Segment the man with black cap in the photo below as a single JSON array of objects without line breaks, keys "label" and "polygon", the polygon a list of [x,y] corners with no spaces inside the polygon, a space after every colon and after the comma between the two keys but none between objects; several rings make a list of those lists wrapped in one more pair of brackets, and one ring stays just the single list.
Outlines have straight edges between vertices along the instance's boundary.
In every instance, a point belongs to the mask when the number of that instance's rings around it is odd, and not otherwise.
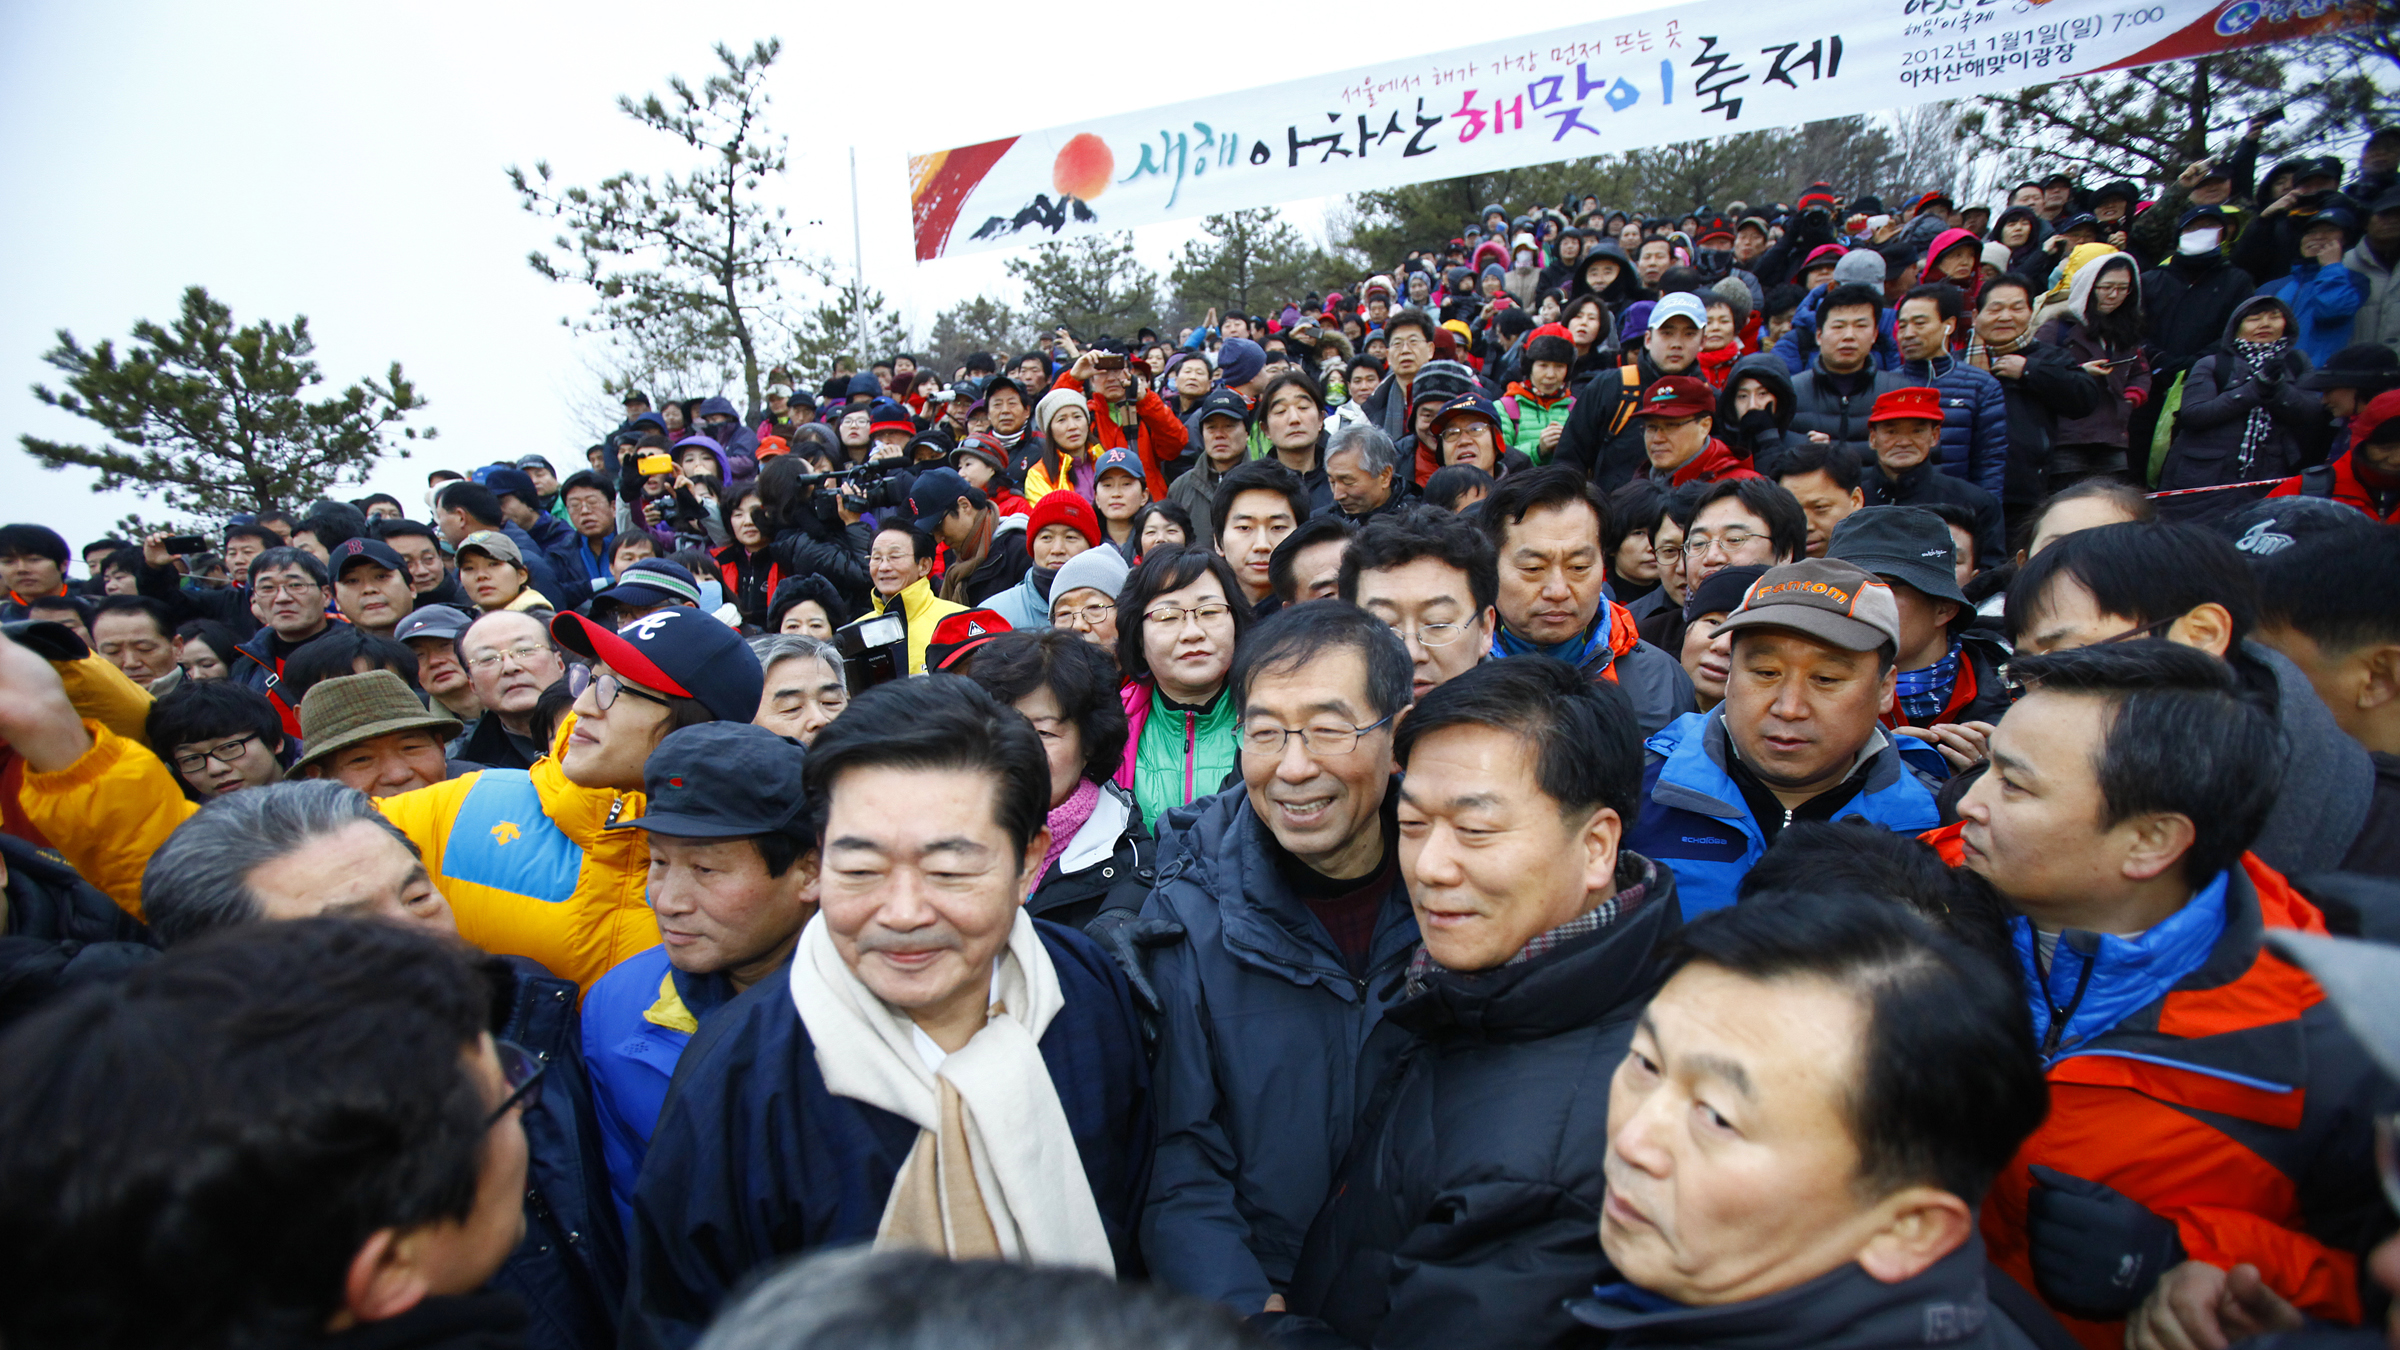
[{"label": "man with black cap", "polygon": [[576,557],[577,533],[566,521],[550,513],[546,503],[555,500],[555,494],[545,496],[529,473],[516,467],[502,466],[491,469],[485,476],[485,484],[498,499],[505,520],[529,537],[565,590],[560,598],[570,605],[581,601],[572,580],[583,575],[583,569]]},{"label": "man with black cap", "polygon": [[419,687],[436,703],[470,728],[484,711],[456,650],[456,640],[472,622],[473,615],[450,605],[428,604],[413,611],[396,626],[392,635],[415,653],[419,663]]},{"label": "man with black cap", "polygon": [[1029,431],[1032,403],[1021,386],[1007,374],[996,374],[984,384],[983,404],[990,423],[989,435],[1010,452],[1012,472],[1021,475],[1026,464],[1044,449],[1044,438]]},{"label": "man with black cap", "polygon": [[359,630],[389,637],[415,604],[405,561],[387,543],[367,538],[354,538],[337,545],[331,552],[335,602],[341,615]]},{"label": "man with black cap", "polygon": [[[2203,353],[2221,341],[2234,309],[2256,291],[2256,281],[2226,258],[2226,248],[2236,219],[2222,206],[2198,206],[2183,214],[2166,261],[2141,275],[2140,290],[2149,323],[2149,336],[2162,358],[2155,364],[2153,388],[2164,388]],[[2135,420],[2144,432],[2156,422],[2156,414]]]},{"label": "man with black cap", "polygon": [[816,908],[817,856],[805,824],[804,749],[756,725],[712,722],[671,733],[644,767],[648,811],[610,828],[643,830],[651,858],[647,896],[662,942],[616,967],[591,988],[582,1008],[583,1043],[613,1200],[629,1225],[633,1187],[677,1063],[704,1021],[783,964]]},{"label": "man with black cap", "polygon": [[2000,670],[2010,653],[1993,636],[1969,627],[1975,615],[1957,584],[1953,539],[1945,522],[1931,511],[1909,506],[1874,506],[1855,511],[1834,529],[1826,555],[1874,574],[1891,588],[1898,608],[1899,636],[1894,706],[1881,716],[1886,728],[1937,747],[1942,755],[1911,754],[1911,760],[1938,778],[1984,760],[1984,739],[2013,699]]},{"label": "man with black cap", "polygon": [[[752,720],[764,685],[757,659],[732,629],[695,609],[664,609],[614,633],[571,611],[555,617],[551,634],[564,647],[598,663],[570,673],[577,703],[553,743],[557,752],[525,771],[484,770],[376,801],[379,809],[411,841],[456,914],[462,938],[488,951],[529,958],[585,988],[620,961],[656,943],[656,928],[642,895],[650,864],[643,842],[606,826],[642,809],[643,763],[668,732],[700,722]],[[196,809],[162,760],[103,727],[95,737],[61,693],[0,689],[0,705],[13,705],[9,740],[23,752],[29,771],[20,798],[37,825],[83,874],[130,909],[138,908],[143,866],[172,829]],[[139,821],[130,831],[106,822]]]},{"label": "man with black cap", "polygon": [[[917,475],[908,489],[907,511],[920,532],[931,535],[949,551],[942,589],[943,597],[975,607],[1020,582],[1031,565],[1024,516],[1004,516],[985,492],[973,486],[955,469],[937,468]],[[977,448],[979,456],[991,453]]]},{"label": "man with black cap", "polygon": [[2361,435],[2357,423],[2368,404],[2384,392],[2400,387],[2400,351],[2380,343],[2360,341],[2335,352],[2297,382],[2301,389],[2315,392],[2337,425],[2328,458],[2337,457],[2355,446]]},{"label": "man with black cap", "polygon": [[1808,558],[1771,569],[1754,584],[1740,606],[1717,623],[1716,635],[1730,635],[1731,658],[1724,702],[1708,713],[1687,713],[1648,740],[1642,811],[1626,832],[1625,847],[1673,867],[1687,916],[1734,903],[1739,882],[1792,821],[1858,818],[1886,829],[1912,833],[1933,828],[1941,819],[1931,786],[1906,763],[1877,722],[1892,702],[1901,629],[1892,588],[1850,562]]},{"label": "man with black cap", "polygon": [[1214,538],[1210,505],[1223,476],[1246,461],[1249,452],[1248,403],[1240,394],[1222,388],[1210,392],[1192,413],[1193,441],[1200,447],[1195,463],[1170,486],[1167,500],[1182,507],[1192,519],[1195,542]]},{"label": "man with black cap", "polygon": [[2351,450],[2328,463],[2304,469],[2301,474],[2286,479],[2270,492],[2269,497],[2301,495],[2329,498],[2350,505],[2379,523],[2400,523],[2400,388],[2377,394],[2352,421],[2349,432],[2353,442]]},{"label": "man with black cap", "polygon": [[596,614],[602,601],[608,605],[608,619],[620,628],[659,610],[679,606],[699,608],[701,595],[697,581],[687,567],[670,559],[646,557],[627,566],[615,585],[594,595]]}]

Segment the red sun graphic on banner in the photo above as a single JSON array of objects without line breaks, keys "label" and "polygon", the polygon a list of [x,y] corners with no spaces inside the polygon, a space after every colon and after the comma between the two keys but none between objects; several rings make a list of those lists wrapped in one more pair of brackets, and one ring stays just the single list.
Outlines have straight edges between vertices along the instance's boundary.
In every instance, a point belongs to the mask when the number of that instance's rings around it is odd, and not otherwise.
[{"label": "red sun graphic on banner", "polygon": [[1053,186],[1063,195],[1087,201],[1097,198],[1108,186],[1114,165],[1112,152],[1099,136],[1086,132],[1072,137],[1061,149],[1053,163]]}]

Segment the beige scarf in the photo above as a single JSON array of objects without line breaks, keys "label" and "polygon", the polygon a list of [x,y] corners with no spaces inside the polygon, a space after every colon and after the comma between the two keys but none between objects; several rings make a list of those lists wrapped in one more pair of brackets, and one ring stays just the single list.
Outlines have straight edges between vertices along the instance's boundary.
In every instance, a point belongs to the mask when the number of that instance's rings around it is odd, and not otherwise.
[{"label": "beige scarf", "polygon": [[931,1250],[957,1259],[996,1258],[1115,1271],[1114,1256],[1038,1039],[1064,1004],[1057,973],[1028,916],[1020,908],[998,963],[990,1021],[962,1048],[945,1059],[938,1073],[927,1069],[914,1044],[914,1025],[905,1014],[882,1002],[844,963],[823,921],[804,928],[791,969],[791,991],[829,1091],[901,1115],[922,1129],[887,1199],[875,1247]]}]

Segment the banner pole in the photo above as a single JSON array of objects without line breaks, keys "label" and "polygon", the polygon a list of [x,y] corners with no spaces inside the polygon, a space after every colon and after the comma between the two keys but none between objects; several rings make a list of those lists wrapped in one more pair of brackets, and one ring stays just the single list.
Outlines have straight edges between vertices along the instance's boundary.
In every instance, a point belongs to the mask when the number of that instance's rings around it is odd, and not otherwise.
[{"label": "banner pole", "polygon": [[861,213],[856,164],[856,151],[854,146],[849,149],[849,165],[853,202],[854,268],[853,317],[858,351],[859,373],[867,373],[873,359],[867,352],[868,339],[865,317],[863,273],[863,236],[860,223]]}]

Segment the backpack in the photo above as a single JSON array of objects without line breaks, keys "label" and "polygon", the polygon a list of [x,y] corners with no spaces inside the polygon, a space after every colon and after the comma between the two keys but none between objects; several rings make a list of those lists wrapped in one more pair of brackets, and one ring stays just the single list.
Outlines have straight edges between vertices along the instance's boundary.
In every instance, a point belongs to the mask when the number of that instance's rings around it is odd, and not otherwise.
[{"label": "backpack", "polygon": [[1640,396],[1640,373],[1638,359],[1619,367],[1622,383],[1623,393],[1612,416],[1608,434],[1612,440],[1624,431],[1639,404]]}]

